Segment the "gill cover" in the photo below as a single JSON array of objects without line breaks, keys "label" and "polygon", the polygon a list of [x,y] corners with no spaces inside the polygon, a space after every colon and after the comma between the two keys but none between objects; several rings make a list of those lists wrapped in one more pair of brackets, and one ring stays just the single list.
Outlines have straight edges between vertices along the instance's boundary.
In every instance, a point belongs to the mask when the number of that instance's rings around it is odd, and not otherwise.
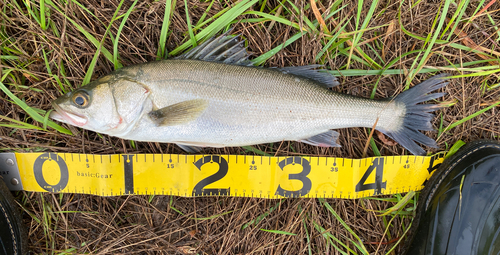
[{"label": "gill cover", "polygon": [[121,77],[114,82],[111,86],[113,96],[117,113],[120,117],[120,124],[131,124],[136,122],[140,117],[143,111],[145,106],[145,102],[148,97],[150,93],[149,89],[142,85],[138,82],[132,79],[125,77]]}]

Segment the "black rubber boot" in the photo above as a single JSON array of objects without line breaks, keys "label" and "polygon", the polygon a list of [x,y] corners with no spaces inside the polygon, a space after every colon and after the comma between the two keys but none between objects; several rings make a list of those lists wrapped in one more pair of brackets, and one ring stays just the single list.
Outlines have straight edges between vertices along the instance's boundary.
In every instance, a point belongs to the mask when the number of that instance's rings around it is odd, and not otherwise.
[{"label": "black rubber boot", "polygon": [[484,254],[500,254],[500,143],[493,141],[478,141],[469,144],[460,149],[456,154],[445,160],[439,168],[428,181],[419,198],[416,217],[412,224],[412,229],[405,244],[403,254],[412,255],[431,254],[435,255],[448,254],[465,254],[469,255]]},{"label": "black rubber boot", "polygon": [[27,243],[27,235],[24,226],[22,225],[21,216],[15,205],[14,199],[11,193],[0,176],[0,255],[21,255],[28,254]]}]

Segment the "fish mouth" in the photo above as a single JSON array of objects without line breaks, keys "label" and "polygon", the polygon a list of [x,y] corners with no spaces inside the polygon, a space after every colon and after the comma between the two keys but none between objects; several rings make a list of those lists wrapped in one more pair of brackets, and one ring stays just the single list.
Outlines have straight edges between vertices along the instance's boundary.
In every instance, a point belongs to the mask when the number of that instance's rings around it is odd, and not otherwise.
[{"label": "fish mouth", "polygon": [[88,121],[86,117],[78,114],[63,110],[60,106],[53,102],[52,104],[55,111],[51,112],[49,117],[52,119],[65,123],[80,127],[84,126],[87,122]]}]

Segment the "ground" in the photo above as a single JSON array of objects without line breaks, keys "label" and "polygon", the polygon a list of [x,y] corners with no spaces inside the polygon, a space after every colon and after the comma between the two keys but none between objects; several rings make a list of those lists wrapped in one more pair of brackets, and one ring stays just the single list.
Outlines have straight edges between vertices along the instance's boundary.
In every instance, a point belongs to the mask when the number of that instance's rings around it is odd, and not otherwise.
[{"label": "ground", "polygon": [[[454,76],[451,83],[441,90],[447,95],[436,101],[445,107],[438,111],[433,122],[436,132],[425,133],[438,141],[438,148],[425,148],[429,154],[447,150],[458,141],[470,141],[478,139],[498,139],[499,69],[499,4],[495,1],[435,1],[431,0],[409,1],[356,1],[346,0],[313,2],[297,0],[187,1],[167,1],[21,0],[0,0],[0,75],[4,90],[0,102],[0,148],[4,151],[29,152],[63,152],[105,154],[130,153],[185,153],[175,145],[128,141],[64,125],[73,135],[65,134],[43,123],[52,101],[61,95],[121,67],[155,60],[160,56],[178,55],[192,46],[193,36],[203,39],[210,34],[220,34],[230,27],[247,40],[249,52],[266,68],[322,63],[338,77],[341,85],[333,89],[340,92],[365,97],[383,98],[395,96],[408,86],[413,86],[438,73],[446,72]],[[334,199],[286,199],[276,200],[230,197],[187,198],[172,196],[136,196],[102,197],[92,195],[18,192],[16,196],[28,228],[30,249],[36,254],[94,253],[107,254],[398,254],[414,214],[415,198],[399,210],[380,217],[382,212],[395,205],[406,194],[352,200]],[[379,155],[407,155],[407,150],[374,134],[374,146],[365,147],[371,138],[369,128],[339,129],[341,148],[321,148],[295,142],[253,146],[258,150],[278,156],[299,155],[357,158]],[[256,154],[244,148],[205,149],[205,154]],[[15,101],[4,92],[10,92],[23,101]]]}]

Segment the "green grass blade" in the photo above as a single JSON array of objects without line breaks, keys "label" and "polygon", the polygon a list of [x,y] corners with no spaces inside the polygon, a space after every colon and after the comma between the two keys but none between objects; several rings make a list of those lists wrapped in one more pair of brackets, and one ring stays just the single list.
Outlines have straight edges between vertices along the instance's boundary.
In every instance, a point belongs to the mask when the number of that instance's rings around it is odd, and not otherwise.
[{"label": "green grass blade", "polygon": [[[100,51],[109,61],[113,63],[113,55],[105,48],[100,46],[101,44],[98,40],[72,19],[70,18],[51,1],[53,0],[45,0],[47,5],[50,5],[53,9],[57,11],[62,15],[76,27],[90,42],[92,42],[97,49],[100,49]],[[119,66],[121,67],[121,63]]]},{"label": "green grass blade", "polygon": [[[92,16],[102,24],[104,25],[104,23],[94,14],[95,13],[91,11],[83,5],[76,0],[70,0],[77,5],[82,9],[86,11],[86,12]],[[50,0],[44,0],[47,1],[52,1]]]},{"label": "green grass blade", "polygon": [[38,15],[35,14],[29,3],[30,2],[23,1],[25,5],[26,9],[32,18],[36,20],[35,21],[39,24],[41,24],[40,20],[38,16]]},{"label": "green grass blade", "polygon": [[295,236],[296,234],[284,231],[278,230],[261,229],[259,229],[262,231],[278,234],[286,235],[290,235]]},{"label": "green grass blade", "polygon": [[299,32],[287,40],[283,43],[277,46],[269,51],[254,59],[251,61],[256,65],[260,65],[283,49],[285,47],[289,45],[297,40],[303,36],[303,32]]},{"label": "green grass blade", "polygon": [[[316,62],[317,61],[332,47],[332,45],[341,34],[344,30],[345,28],[348,24],[348,22],[345,22],[344,26],[337,30],[338,32],[333,35],[329,40],[328,42],[317,55],[315,58]],[[334,49],[336,48],[335,46]]]},{"label": "green grass blade", "polygon": [[[398,20],[401,30],[404,33],[409,36],[422,41],[426,41],[428,39],[420,36],[412,33],[405,28],[402,23],[401,14],[402,13],[398,12]],[[448,41],[436,39],[435,42],[441,44],[448,43]]]},{"label": "green grass blade", "polygon": [[303,225],[303,229],[305,230],[305,234],[307,242],[308,254],[311,255],[312,255],[311,243],[311,239],[308,228],[307,229],[307,225],[305,219],[307,217],[303,217],[302,221]]},{"label": "green grass blade", "polygon": [[284,200],[280,200],[276,205],[270,208],[269,209],[268,211],[258,216],[254,219],[253,219],[247,223],[244,224],[241,228],[241,230],[243,230],[252,225],[254,225],[258,224],[258,223],[272,212],[278,208]]},{"label": "green grass blade", "polygon": [[[242,0],[233,7],[227,11],[216,20],[204,29],[198,33],[195,37],[197,42],[199,42],[205,39],[212,37],[220,31],[225,27],[231,24],[231,22],[249,8],[259,1],[257,0]],[[175,55],[183,51],[192,46],[192,42],[187,42],[174,49],[169,55]]]},{"label": "green grass blade", "polygon": [[118,54],[119,56],[118,49],[118,45],[121,32],[128,18],[136,4],[137,4],[138,0],[135,0],[131,6],[127,11],[124,16],[121,22],[117,31],[115,40],[113,42],[113,61],[115,70],[119,69],[120,67],[121,66],[122,66],[120,62],[118,62]]},{"label": "green grass blade", "polygon": [[[101,51],[104,47],[103,46],[105,39],[109,32],[111,27],[114,22],[117,15],[120,10],[122,5],[124,2],[124,0],[122,0],[115,11],[113,16],[108,26],[107,27],[102,39],[101,40],[99,44],[91,62],[84,78],[81,85],[83,86],[89,83],[93,73],[96,64]],[[121,64],[117,62],[114,62],[114,56],[112,60],[111,60],[115,67],[120,66],[121,68]]]},{"label": "green grass blade", "polygon": [[213,16],[196,25],[193,29],[195,31],[199,30],[207,24],[214,20],[215,20],[231,9],[231,7],[226,7]]},{"label": "green grass blade", "polygon": [[356,238],[357,242],[351,241],[359,250],[363,252],[363,254],[368,254],[367,250],[364,246],[362,241],[359,237],[342,219],[335,211],[328,202],[326,202],[324,198],[319,198],[319,200],[327,209],[341,224],[348,232]]},{"label": "green grass blade", "polygon": [[268,21],[275,21],[281,23],[285,25],[291,26],[299,30],[301,29],[299,25],[299,24],[296,23],[283,18],[272,15],[265,13],[257,11],[248,11],[244,13],[243,14],[243,15],[247,15],[247,14],[260,16],[267,19],[265,20]]},{"label": "green grass blade", "polygon": [[454,143],[445,156],[444,159],[448,158],[456,153],[460,148],[466,144],[466,143],[461,140],[459,140]]},{"label": "green grass blade", "polygon": [[500,104],[500,101],[497,102],[485,108],[470,115],[462,119],[451,124],[447,127],[445,128],[443,132],[445,132],[460,125],[469,120],[476,117],[489,110],[495,107]]},{"label": "green grass blade", "polygon": [[197,46],[197,42],[195,37],[194,35],[193,28],[191,24],[191,18],[190,20],[188,5],[187,0],[184,0],[185,5],[186,19],[188,28],[188,32],[190,36],[190,39],[192,43],[192,46],[195,47]]},{"label": "green grass blade", "polygon": [[42,53],[43,57],[46,67],[48,74],[49,74],[55,79],[58,84],[60,89],[62,90],[58,91],[62,93],[62,94],[66,93],[66,92],[62,84],[57,76],[53,74],[48,60],[47,55],[44,49],[42,47]]},{"label": "green grass blade", "polygon": [[[416,50],[412,51],[402,54],[390,62],[386,66],[382,71],[383,74],[386,71],[391,67],[398,62],[403,58],[411,54],[418,53],[419,53],[423,50]],[[382,77],[381,75],[377,80],[372,91],[370,98],[373,100],[376,93],[376,90],[380,81]]]},{"label": "green grass blade", "polygon": [[214,219],[219,217],[233,212],[232,210],[230,211],[228,211],[218,214],[208,217],[196,218],[191,218],[189,219],[196,220],[209,220]]},{"label": "green grass blade", "polygon": [[45,129],[31,124],[20,121],[4,116],[0,115],[0,119],[2,119],[6,120],[10,122],[17,123],[15,124],[7,124],[1,123],[0,126],[8,127],[13,128],[25,129],[30,130],[30,129],[35,130],[45,130]]},{"label": "green grass blade", "polygon": [[436,29],[430,41],[426,40],[425,41],[428,46],[423,54],[419,63],[416,68],[416,70],[412,70],[411,73],[410,77],[411,78],[406,81],[410,82],[416,74],[423,66],[428,60],[428,58],[438,37],[446,18],[451,0],[446,0],[443,7],[441,12],[435,17],[437,18],[440,14],[440,18]]},{"label": "green grass blade", "polygon": [[[296,18],[297,21],[300,22],[305,23],[310,29],[314,34],[318,34],[319,32],[317,27],[318,23],[316,21],[316,25],[315,25],[311,22],[307,16],[303,15],[302,14],[301,9],[296,6],[292,1],[288,0],[287,0],[288,4],[290,4],[296,12],[294,16],[296,17],[300,17],[300,19]],[[304,7],[304,10],[308,10],[310,6],[309,4]],[[299,29],[300,31],[300,26]]]},{"label": "green grass blade", "polygon": [[[374,10],[375,12],[377,5],[378,7],[378,0],[376,0],[372,1],[372,2],[364,20],[360,28],[359,25],[360,21],[360,17],[363,5],[363,0],[359,0],[358,3],[358,10],[356,18],[356,31],[358,31],[358,29],[363,30],[367,28],[368,24],[373,16]],[[353,55],[354,48],[359,49],[357,50],[362,53],[364,59],[368,61],[372,65],[368,65],[375,68],[381,68],[381,66],[373,60],[359,48],[357,46],[357,45],[361,38],[363,33],[359,31],[354,37],[352,41],[352,45],[349,52],[348,56],[347,65],[348,69],[349,69],[351,58]]]},{"label": "green grass blade", "polygon": [[200,18],[195,26],[196,27],[198,26],[205,21],[205,19],[213,5],[215,1],[216,0],[212,0],[211,2],[203,14]]},{"label": "green grass blade", "polygon": [[370,140],[370,145],[373,151],[375,157],[376,156],[381,156],[380,152],[375,142],[373,136]]},{"label": "green grass blade", "polygon": [[[349,246],[345,244],[340,240],[330,233],[324,228],[315,222],[313,220],[313,224],[316,229],[335,249],[337,251],[344,255],[354,254],[358,254],[350,248],[349,247]],[[332,242],[332,240],[336,242],[342,246],[347,250],[351,253],[347,253],[345,252],[339,247]]]},{"label": "green grass blade", "polygon": [[[446,40],[449,41],[453,35],[460,21],[465,13],[466,10],[468,5],[469,5],[470,0],[462,0],[456,8],[457,8],[456,11],[453,12],[453,15],[449,23],[454,23],[453,27],[452,27],[450,32]],[[445,29],[441,37],[444,36],[446,29]],[[452,4],[456,6],[456,3],[453,2]],[[456,19],[456,23],[455,21]]]},{"label": "green grass blade", "polygon": [[254,146],[242,146],[242,148],[246,150],[257,154],[263,156],[274,156],[258,149],[253,147]]},{"label": "green grass blade", "polygon": [[[15,102],[15,104],[22,108],[28,115],[36,121],[42,123],[44,122],[44,117],[37,113],[33,108],[29,106],[23,101],[17,97],[1,82],[0,83],[0,88],[9,98]],[[50,120],[47,123],[48,126],[62,133],[72,135],[72,132],[62,127],[54,122]]]},{"label": "green grass blade", "polygon": [[[500,72],[500,69],[496,69],[494,70],[484,71],[480,71],[473,73],[469,74],[459,75],[452,76],[452,78],[459,78],[470,77],[487,76],[492,74],[496,74]],[[485,69],[487,68],[482,68]]]},{"label": "green grass blade", "polygon": [[[407,238],[399,238],[397,242],[392,246],[386,254],[394,254],[393,251],[398,247],[399,247],[400,242],[405,240]],[[406,230],[405,230],[403,235],[401,236],[406,236],[411,227],[411,226],[413,222],[413,221],[412,219],[412,223],[410,223]]]},{"label": "green grass blade", "polygon": [[171,18],[176,2],[176,0],[166,0],[165,12],[161,31],[157,56],[157,60],[167,58],[168,54],[166,50],[166,39],[168,34]]},{"label": "green grass blade", "polygon": [[45,0],[40,0],[40,24],[42,29],[45,30],[46,30],[47,26],[46,25],[46,15],[45,4]]},{"label": "green grass blade", "polygon": [[491,23],[497,34],[497,41],[499,41],[500,39],[500,30],[496,24],[494,19],[492,18],[490,14],[487,14],[488,19]]},{"label": "green grass blade", "polygon": [[389,208],[383,213],[378,216],[385,216],[392,213],[403,210],[406,205],[410,202],[415,195],[415,191],[411,191],[409,192],[393,206]]},{"label": "green grass blade", "polygon": [[49,117],[51,112],[55,110],[54,109],[50,109],[50,110],[46,112],[44,117],[43,124],[43,129],[46,130],[47,128],[48,123],[49,121]]}]

